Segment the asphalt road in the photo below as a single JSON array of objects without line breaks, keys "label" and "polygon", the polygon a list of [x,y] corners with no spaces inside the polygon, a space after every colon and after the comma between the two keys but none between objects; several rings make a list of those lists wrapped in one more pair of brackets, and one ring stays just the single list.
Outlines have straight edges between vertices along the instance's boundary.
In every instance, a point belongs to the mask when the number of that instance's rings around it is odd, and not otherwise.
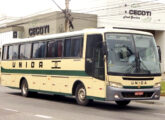
[{"label": "asphalt road", "polygon": [[113,102],[109,103],[95,102],[89,106],[83,106],[77,105],[74,99],[60,96],[53,96],[40,94],[29,98],[22,97],[19,90],[17,90],[6,88],[0,86],[0,120],[48,120],[46,119],[55,120],[164,120],[165,118],[165,97],[162,97],[160,101],[157,102],[159,103],[153,104],[139,103],[134,101],[130,103],[127,107],[121,108],[123,107],[119,107]]}]

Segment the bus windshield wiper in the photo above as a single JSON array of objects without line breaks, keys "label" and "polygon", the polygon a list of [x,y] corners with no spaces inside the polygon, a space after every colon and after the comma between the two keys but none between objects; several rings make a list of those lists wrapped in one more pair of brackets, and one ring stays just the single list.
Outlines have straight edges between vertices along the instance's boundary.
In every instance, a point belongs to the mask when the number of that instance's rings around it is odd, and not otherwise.
[{"label": "bus windshield wiper", "polygon": [[137,52],[137,55],[135,55],[136,68],[136,72],[140,72],[140,64],[141,60],[140,62],[139,52]]}]

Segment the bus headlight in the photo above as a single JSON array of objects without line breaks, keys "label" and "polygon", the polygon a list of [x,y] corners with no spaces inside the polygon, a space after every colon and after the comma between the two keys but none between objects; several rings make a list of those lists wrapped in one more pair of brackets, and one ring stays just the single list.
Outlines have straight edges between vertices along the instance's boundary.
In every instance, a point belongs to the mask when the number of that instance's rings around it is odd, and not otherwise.
[{"label": "bus headlight", "polygon": [[123,87],[121,83],[111,82],[109,82],[109,86],[118,88],[122,88]]},{"label": "bus headlight", "polygon": [[156,88],[160,87],[160,82],[156,83],[155,83],[154,87]]}]

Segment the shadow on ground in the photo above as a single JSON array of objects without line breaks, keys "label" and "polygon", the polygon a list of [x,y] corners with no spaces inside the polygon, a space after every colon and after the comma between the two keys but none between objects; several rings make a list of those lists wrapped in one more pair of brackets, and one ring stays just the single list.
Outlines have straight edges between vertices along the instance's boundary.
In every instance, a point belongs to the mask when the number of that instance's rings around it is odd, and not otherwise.
[{"label": "shadow on ground", "polygon": [[[53,95],[41,94],[35,93],[30,96],[31,99],[37,99],[47,101],[57,102],[65,104],[71,104],[77,106],[85,108],[83,107],[85,107],[98,109],[110,111],[122,111],[120,112],[125,111],[123,112],[130,111],[141,111],[141,110],[145,111],[152,110],[152,108],[148,107],[150,108],[142,107],[142,105],[138,106],[138,104],[136,104],[132,103],[125,107],[122,107],[115,104],[115,102],[109,102],[95,101],[91,103],[87,106],[83,106],[77,105],[76,100],[72,97],[67,97],[59,95]],[[18,92],[12,93],[14,92],[10,93],[12,92],[8,93],[8,94],[16,96],[23,97],[20,95],[22,94]]]}]

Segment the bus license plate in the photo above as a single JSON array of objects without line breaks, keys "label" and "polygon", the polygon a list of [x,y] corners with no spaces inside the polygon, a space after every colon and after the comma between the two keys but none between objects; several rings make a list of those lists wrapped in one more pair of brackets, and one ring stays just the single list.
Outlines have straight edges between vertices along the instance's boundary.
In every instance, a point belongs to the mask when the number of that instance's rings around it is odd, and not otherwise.
[{"label": "bus license plate", "polygon": [[143,92],[135,92],[134,95],[137,96],[141,96],[145,93]]}]

